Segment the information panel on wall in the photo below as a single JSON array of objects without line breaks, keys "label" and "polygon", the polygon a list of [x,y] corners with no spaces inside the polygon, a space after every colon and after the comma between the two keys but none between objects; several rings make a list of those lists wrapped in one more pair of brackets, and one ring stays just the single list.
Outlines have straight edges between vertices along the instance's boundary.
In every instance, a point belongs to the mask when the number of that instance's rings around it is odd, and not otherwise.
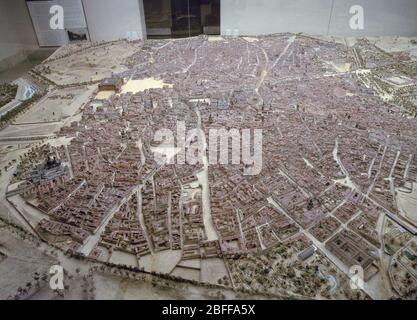
[{"label": "information panel on wall", "polygon": [[[82,2],[82,0],[53,0],[49,1],[43,0],[28,0],[26,1],[38,40],[40,46],[59,46],[64,45],[72,41],[77,41],[88,40],[88,32]],[[61,18],[60,14],[60,10],[53,6],[61,6],[63,14]],[[62,17],[62,26],[59,21]],[[61,25],[57,28],[55,27]]]}]

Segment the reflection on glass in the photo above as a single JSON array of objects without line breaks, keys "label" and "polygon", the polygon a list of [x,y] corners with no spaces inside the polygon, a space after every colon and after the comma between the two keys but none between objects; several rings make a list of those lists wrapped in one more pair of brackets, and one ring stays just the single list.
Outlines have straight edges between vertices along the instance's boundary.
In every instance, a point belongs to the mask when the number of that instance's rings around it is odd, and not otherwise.
[{"label": "reflection on glass", "polygon": [[220,0],[144,0],[145,16],[148,38],[164,38],[171,37],[173,38],[195,36],[201,34],[220,34]]}]

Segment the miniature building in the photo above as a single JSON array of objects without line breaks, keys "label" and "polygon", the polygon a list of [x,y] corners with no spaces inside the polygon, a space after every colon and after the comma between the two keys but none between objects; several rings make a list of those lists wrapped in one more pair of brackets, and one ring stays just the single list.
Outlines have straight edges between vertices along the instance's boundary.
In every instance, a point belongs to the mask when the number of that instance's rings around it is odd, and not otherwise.
[{"label": "miniature building", "polygon": [[47,181],[52,180],[58,177],[64,175],[68,171],[68,167],[57,160],[53,157],[49,157],[44,164],[39,165],[35,168],[31,174],[30,178],[32,182],[37,183],[35,182]]},{"label": "miniature building", "polygon": [[116,77],[112,77],[110,78],[106,78],[100,83],[98,87],[99,91],[114,91],[119,92],[123,83],[123,79]]},{"label": "miniature building", "polygon": [[312,245],[304,250],[300,253],[299,253],[298,257],[301,261],[305,261],[306,260],[312,256],[313,256],[317,249],[314,245]]}]

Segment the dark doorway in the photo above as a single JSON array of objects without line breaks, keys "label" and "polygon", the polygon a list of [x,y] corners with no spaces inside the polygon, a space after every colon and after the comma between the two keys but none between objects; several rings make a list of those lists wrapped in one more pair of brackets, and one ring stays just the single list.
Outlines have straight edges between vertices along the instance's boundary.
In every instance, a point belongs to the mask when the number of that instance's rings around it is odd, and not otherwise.
[{"label": "dark doorway", "polygon": [[220,0],[144,0],[145,17],[147,33],[148,38],[177,38],[195,36],[202,34],[215,35],[220,33]]}]

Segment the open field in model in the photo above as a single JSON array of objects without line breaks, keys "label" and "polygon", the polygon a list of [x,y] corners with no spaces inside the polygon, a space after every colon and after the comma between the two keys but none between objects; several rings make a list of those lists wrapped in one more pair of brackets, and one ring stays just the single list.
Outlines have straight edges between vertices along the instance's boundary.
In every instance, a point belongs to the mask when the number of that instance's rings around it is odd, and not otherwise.
[{"label": "open field in model", "polygon": [[[122,61],[134,53],[138,47],[131,43],[124,41],[117,41],[106,44],[100,44],[87,47],[81,46],[73,46],[67,51],[63,50],[63,52],[58,51],[49,61],[35,68],[35,72],[40,72],[44,77],[57,84],[63,86],[80,83],[87,83],[93,81],[98,81],[110,76],[115,73],[119,73],[128,70],[125,66],[121,65]],[[77,54],[71,54],[74,50]]]},{"label": "open field in model", "polygon": [[24,124],[28,123],[31,124],[49,122],[63,122],[69,117],[75,114],[81,107],[81,106],[87,102],[95,88],[89,87],[80,87],[76,88],[60,89],[53,91],[49,94],[39,103],[35,105],[27,112],[16,120],[13,124]]},{"label": "open field in model", "polygon": [[[198,37],[175,40],[122,41],[63,47],[31,72],[32,78],[45,88],[45,95],[11,120],[0,132],[0,150],[2,206],[0,217],[25,229],[40,245],[40,255],[32,267],[43,271],[44,261],[58,260],[71,276],[63,293],[49,291],[44,281],[16,298],[98,299],[209,298],[416,299],[417,267],[416,263],[417,207],[417,69],[416,44],[406,39],[345,39],[286,33],[260,37]],[[239,133],[239,147],[249,143],[252,156],[259,149],[262,160],[259,174],[247,175],[253,163],[239,161],[232,163],[232,129]],[[359,289],[352,288],[349,277],[352,266],[363,271],[364,287]],[[211,150],[211,131],[225,128],[215,151]],[[2,294],[25,284],[12,276]],[[213,164],[210,160],[221,153],[222,148],[228,156],[224,164]],[[8,261],[23,269],[6,251],[0,258],[0,268]],[[175,143],[171,144],[156,134],[162,130],[172,133]],[[262,132],[262,141],[254,147],[255,130]],[[0,251],[11,239],[0,238]],[[240,138],[245,129],[250,133],[249,139]],[[163,154],[169,162],[156,161]]]}]

